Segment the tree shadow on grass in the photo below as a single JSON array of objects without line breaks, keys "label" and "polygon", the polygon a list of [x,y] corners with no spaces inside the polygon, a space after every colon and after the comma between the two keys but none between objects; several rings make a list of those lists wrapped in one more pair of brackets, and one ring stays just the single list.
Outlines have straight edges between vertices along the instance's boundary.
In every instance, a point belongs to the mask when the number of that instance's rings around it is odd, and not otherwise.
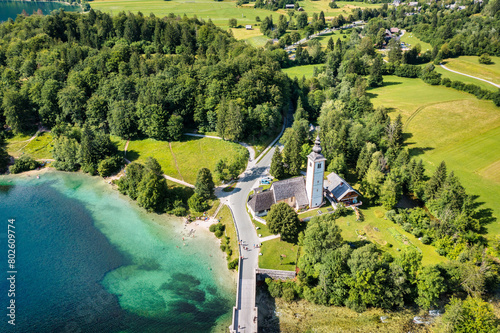
[{"label": "tree shadow on grass", "polygon": [[[409,149],[409,153],[410,157],[414,157],[419,155],[423,155],[426,151],[430,151],[436,149],[432,147],[416,147],[414,148]],[[407,145],[413,144],[415,143],[407,143]]]},{"label": "tree shadow on grass", "polygon": [[139,152],[132,150],[127,150],[125,157],[128,160],[132,162],[138,160],[140,156],[141,156]]},{"label": "tree shadow on grass", "polygon": [[490,208],[480,208],[486,203],[477,201],[480,197],[477,195],[471,195],[472,203],[472,207],[475,211],[472,216],[473,218],[478,220],[480,224],[480,228],[479,233],[482,234],[487,234],[486,226],[492,223],[496,222],[497,218],[493,214],[493,210]]}]

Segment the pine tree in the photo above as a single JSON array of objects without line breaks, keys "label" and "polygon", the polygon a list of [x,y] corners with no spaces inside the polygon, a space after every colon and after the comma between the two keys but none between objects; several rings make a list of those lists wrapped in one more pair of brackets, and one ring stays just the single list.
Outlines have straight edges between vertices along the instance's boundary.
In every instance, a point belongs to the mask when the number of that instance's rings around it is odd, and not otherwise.
[{"label": "pine tree", "polygon": [[281,179],[284,175],[284,169],[282,157],[281,152],[279,148],[276,148],[273,156],[270,168],[270,173],[274,178]]},{"label": "pine tree", "polygon": [[433,175],[426,184],[425,193],[426,200],[433,199],[435,198],[441,189],[446,179],[447,175],[446,165],[444,161],[442,161],[440,165],[438,167]]},{"label": "pine tree", "polygon": [[201,168],[198,172],[195,185],[195,191],[198,195],[206,200],[213,196],[215,186],[213,180],[212,175],[209,169],[205,168]]},{"label": "pine tree", "polygon": [[370,165],[372,156],[373,154],[376,150],[376,145],[372,143],[369,142],[368,141],[362,149],[357,161],[356,168],[356,172],[358,176],[359,179],[363,179]]},{"label": "pine tree", "polygon": [[327,48],[327,50],[332,51],[334,50],[335,46],[334,42],[333,41],[332,37],[330,37],[328,41]]},{"label": "pine tree", "polygon": [[370,68],[370,74],[368,78],[368,85],[371,87],[378,87],[383,85],[382,67],[383,63],[382,57],[379,55],[375,57],[373,65]]}]

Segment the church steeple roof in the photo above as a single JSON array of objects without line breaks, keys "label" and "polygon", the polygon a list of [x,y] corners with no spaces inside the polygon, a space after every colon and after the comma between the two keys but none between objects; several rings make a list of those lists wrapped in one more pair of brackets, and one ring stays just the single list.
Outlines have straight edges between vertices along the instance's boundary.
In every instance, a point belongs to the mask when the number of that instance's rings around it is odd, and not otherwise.
[{"label": "church steeple roof", "polygon": [[320,140],[319,135],[318,133],[316,140],[315,139],[315,144],[313,148],[312,147],[313,152],[316,152],[314,153],[320,154],[322,149],[320,145]]},{"label": "church steeple roof", "polygon": [[319,135],[318,135],[315,141],[315,143],[312,149],[313,151],[308,155],[308,159],[314,161],[322,160],[326,160],[326,158],[321,154],[322,148],[321,148]]}]

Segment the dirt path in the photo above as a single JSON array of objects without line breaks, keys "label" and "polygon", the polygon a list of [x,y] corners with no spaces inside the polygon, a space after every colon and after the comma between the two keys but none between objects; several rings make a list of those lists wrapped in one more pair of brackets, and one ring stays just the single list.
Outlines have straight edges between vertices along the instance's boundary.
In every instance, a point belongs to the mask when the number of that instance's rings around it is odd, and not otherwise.
[{"label": "dirt path", "polygon": [[174,159],[175,165],[179,175],[183,182],[184,182],[184,180],[181,174],[177,163],[176,158],[171,146],[171,142],[169,142],[169,147],[172,155]]},{"label": "dirt path", "polygon": [[487,80],[470,75],[466,74],[453,70],[452,70],[448,68],[444,65],[441,63],[440,62],[440,66],[444,69],[451,72],[461,75],[476,79],[487,83],[492,85],[498,88],[500,88],[500,85]]}]

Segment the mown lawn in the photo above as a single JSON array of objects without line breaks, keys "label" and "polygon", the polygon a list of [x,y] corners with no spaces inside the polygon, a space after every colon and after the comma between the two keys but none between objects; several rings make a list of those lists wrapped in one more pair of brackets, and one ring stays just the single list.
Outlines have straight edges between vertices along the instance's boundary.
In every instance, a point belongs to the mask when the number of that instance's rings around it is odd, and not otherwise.
[{"label": "mown lawn", "polygon": [[443,61],[446,67],[453,70],[470,75],[474,76],[491,81],[497,84],[500,84],[500,57],[491,57],[493,64],[487,65],[478,63],[479,56],[462,56],[457,58],[450,58]]},{"label": "mown lawn", "polygon": [[[375,106],[383,105],[392,108],[391,117],[395,117],[398,113],[402,114],[406,132],[409,137],[406,141],[412,155],[423,159],[429,176],[443,159],[447,164],[448,171],[454,171],[469,194],[478,195],[477,201],[482,204],[479,208],[489,211],[496,220],[486,226],[489,240],[500,233],[500,163],[500,108],[496,107],[491,101],[479,100],[472,95],[441,86],[431,86],[418,79],[406,79],[394,77],[384,77],[386,86],[369,91]],[[408,123],[408,117],[413,116]]]},{"label": "mown lawn", "polygon": [[383,4],[368,4],[363,2],[349,1],[335,1],[339,8],[333,9],[328,6],[330,1],[326,0],[312,1],[314,0],[305,0],[303,1],[298,1],[299,5],[309,14],[316,12],[318,13],[323,11],[327,19],[341,14],[345,17],[352,13],[352,9],[359,8],[380,8]]},{"label": "mown lawn", "polygon": [[216,218],[221,220],[220,222],[225,225],[225,230],[224,235],[230,238],[229,244],[232,250],[232,254],[228,261],[233,260],[239,257],[238,239],[234,223],[230,209],[225,205],[224,205],[219,212]]},{"label": "mown lawn", "polygon": [[249,44],[255,47],[262,47],[271,39],[263,35],[260,31],[260,27],[252,23],[253,29],[251,30],[246,30],[245,26],[238,28],[232,28],[231,30],[235,38],[239,40],[244,40]]},{"label": "mown lawn", "polygon": [[312,78],[313,76],[315,66],[318,70],[324,66],[320,64],[318,65],[310,65],[296,66],[282,69],[283,72],[293,79],[295,77],[296,77],[300,79],[304,76],[307,78]]},{"label": "mown lawn", "polygon": [[463,82],[467,84],[471,83],[481,87],[483,89],[494,91],[496,91],[499,89],[494,86],[486,82],[472,78],[466,76],[451,72],[442,68],[441,66],[435,66],[435,71],[442,74],[441,78],[448,78],[453,81],[459,81]]},{"label": "mown lawn", "polygon": [[272,235],[271,231],[270,233],[268,226],[253,219],[252,220],[252,221],[255,227],[259,227],[258,231],[256,228],[256,231],[257,235],[261,235],[258,237],[266,237]]},{"label": "mown lawn", "polygon": [[237,7],[235,1],[225,1],[215,2],[212,0],[195,0],[191,1],[175,0],[168,1],[158,0],[94,0],[90,4],[94,10],[99,10],[110,13],[115,15],[122,11],[136,13],[140,11],[145,15],[152,13],[160,17],[168,16],[169,12],[182,17],[185,13],[188,17],[196,16],[200,19],[206,20],[211,19],[214,24],[223,28],[228,28],[228,22],[230,18],[236,18],[239,25],[255,24],[255,17],[258,16],[262,19],[266,16],[273,15],[273,21],[277,22],[279,13],[261,9],[256,9],[247,6]]},{"label": "mown lawn", "polygon": [[432,46],[428,43],[422,41],[412,34],[412,32],[406,32],[400,39],[400,41],[410,46],[410,48],[417,45],[418,44],[420,44],[422,53],[426,52],[427,50],[432,51]]},{"label": "mown lawn", "polygon": [[183,180],[191,184],[195,183],[198,170],[204,167],[208,168],[213,172],[217,161],[221,159],[226,159],[232,161],[240,154],[244,152],[244,148],[238,144],[222,140],[207,138],[201,138],[184,136],[182,141],[171,142],[171,150],[168,142],[151,139],[135,140],[130,140],[127,152],[127,158],[132,161],[144,162],[150,156],[156,158],[162,167],[164,173],[172,177]]},{"label": "mown lawn", "polygon": [[35,159],[52,159],[53,139],[52,134],[45,132],[43,132],[38,134],[36,138],[28,142],[28,140],[35,134],[29,135],[17,135],[13,137],[6,140],[6,147],[8,154],[16,158],[17,158],[24,154],[30,156]]},{"label": "mown lawn", "polygon": [[263,242],[260,251],[263,255],[259,257],[259,268],[270,269],[283,270],[287,270],[291,271],[295,270],[297,251],[300,246],[282,241],[279,238]]}]

